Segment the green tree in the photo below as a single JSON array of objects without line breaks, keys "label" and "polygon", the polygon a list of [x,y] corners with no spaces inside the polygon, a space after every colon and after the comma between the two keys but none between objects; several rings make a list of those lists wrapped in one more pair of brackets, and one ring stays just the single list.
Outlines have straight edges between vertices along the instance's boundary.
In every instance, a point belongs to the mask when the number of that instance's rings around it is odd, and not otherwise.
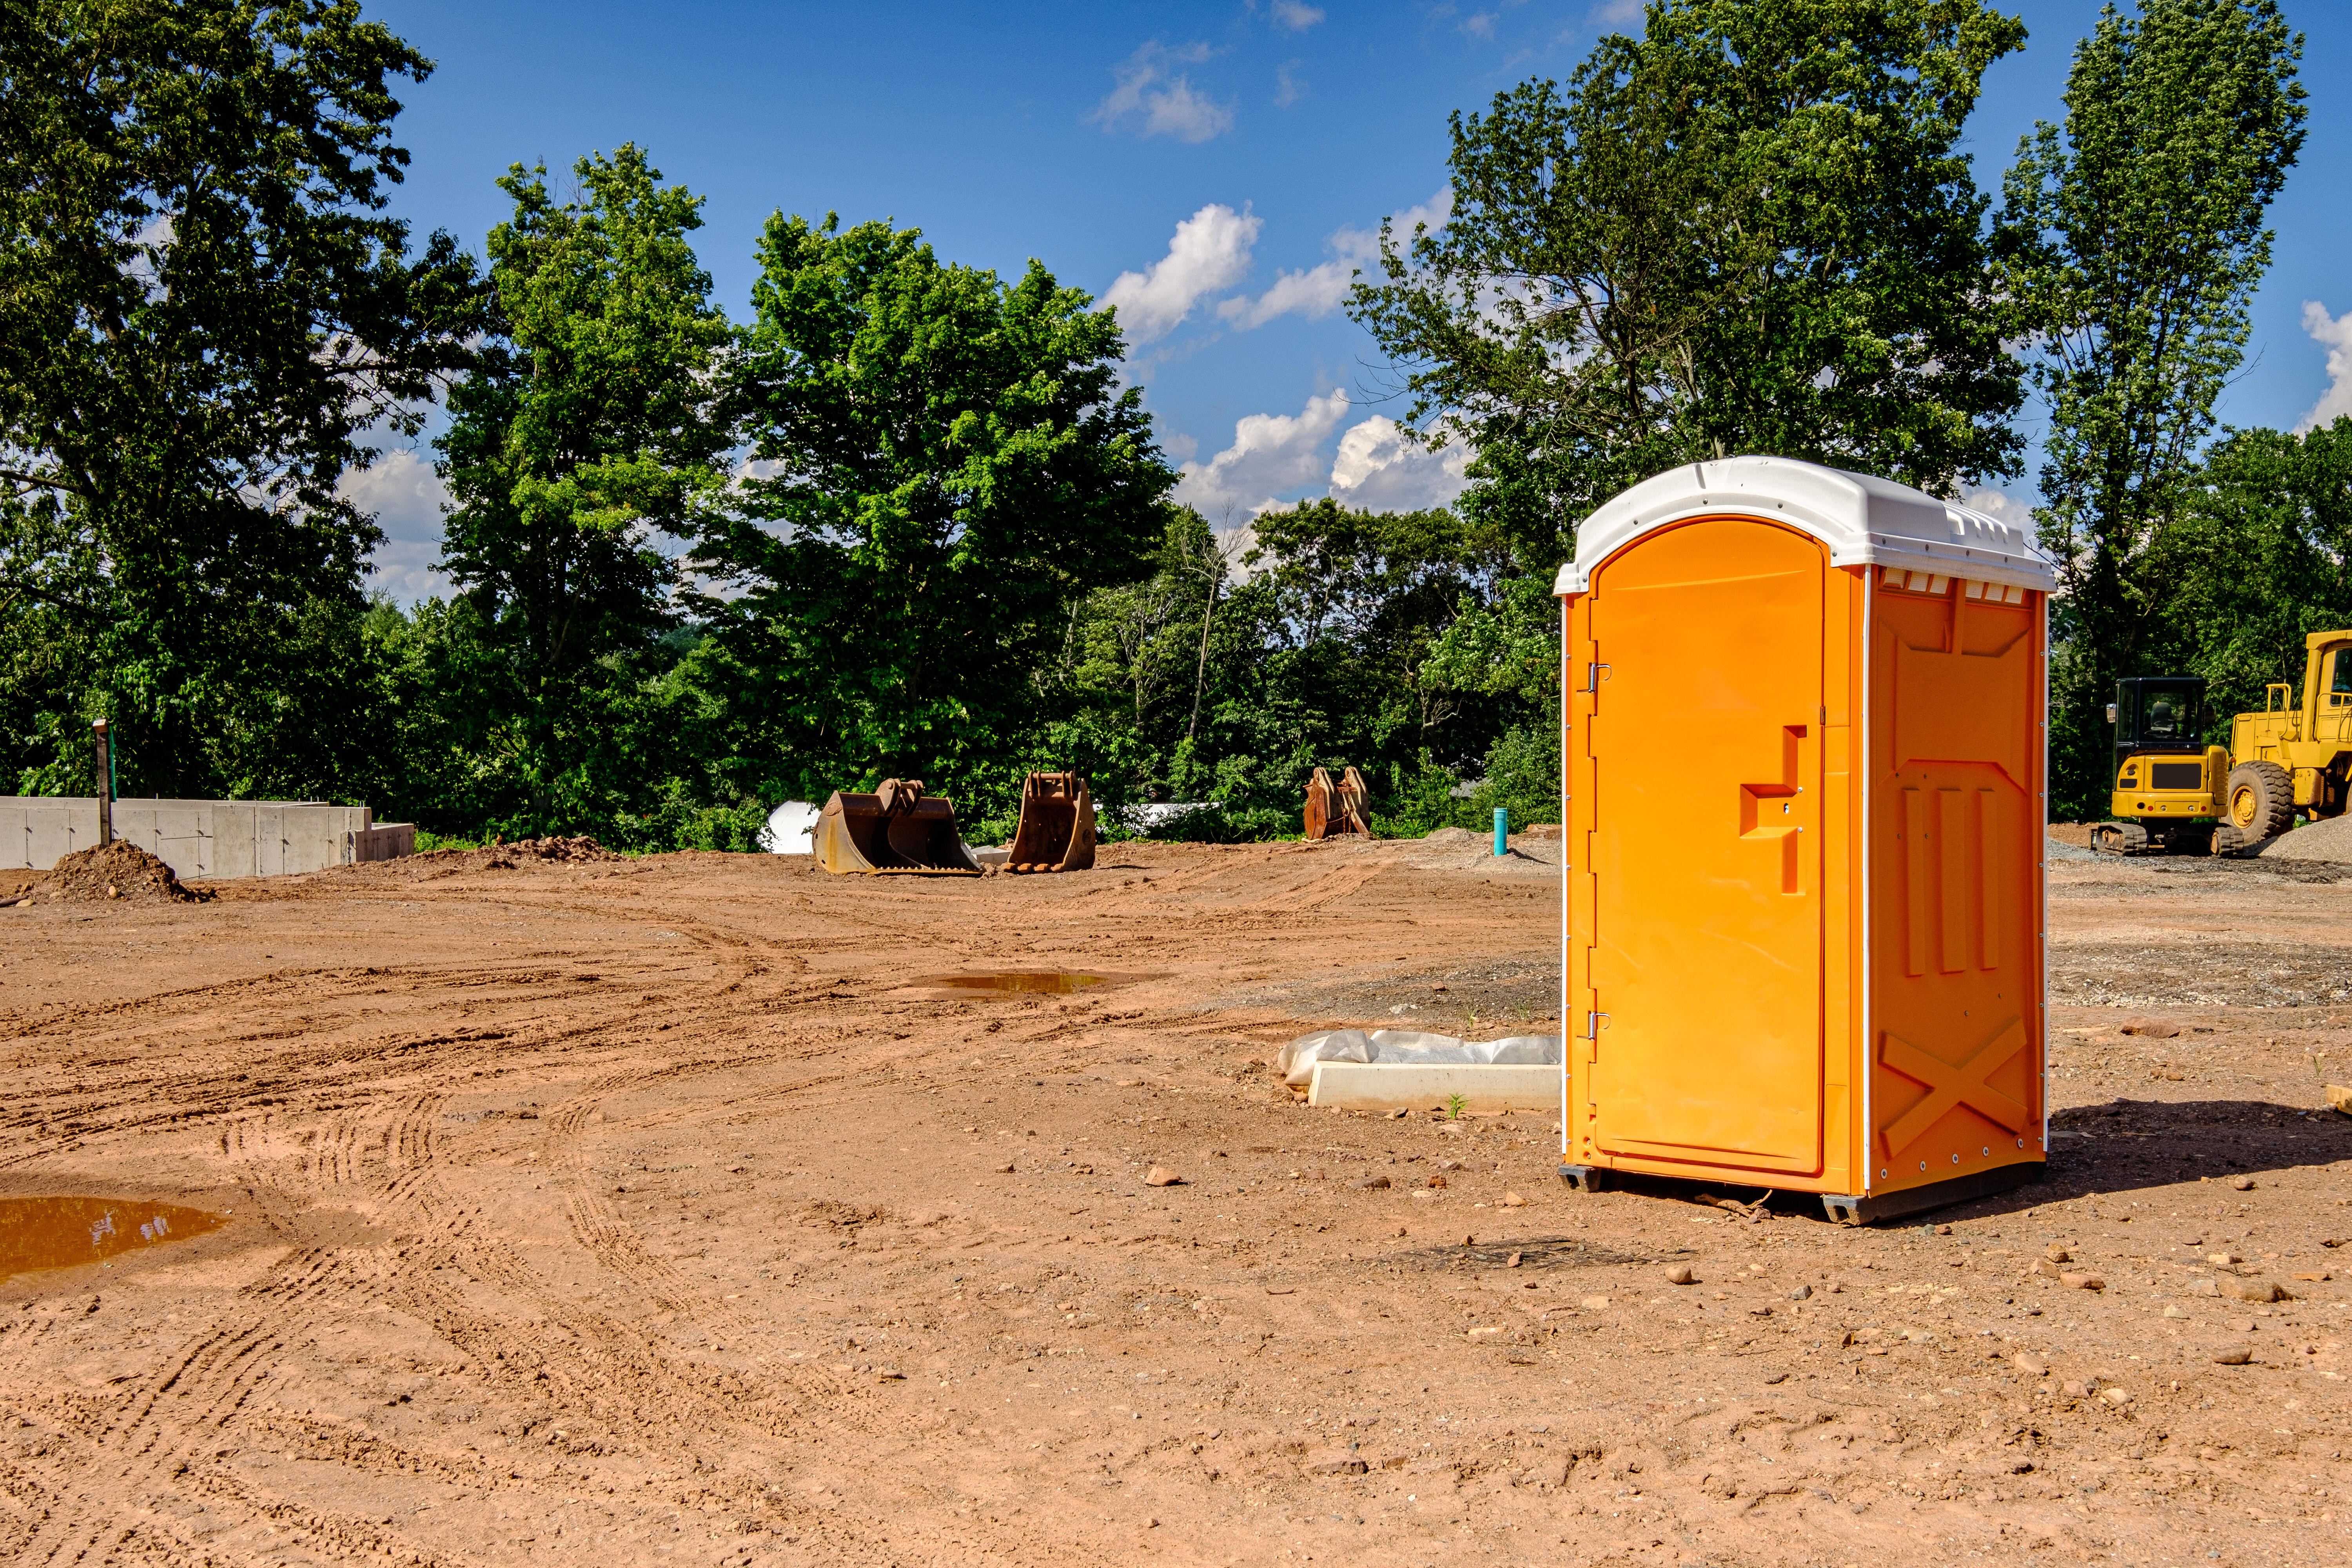
[{"label": "green tree", "polygon": [[2038,526],[2061,571],[2057,650],[2052,668],[2053,815],[2103,814],[2113,757],[2103,711],[2119,675],[2150,673],[2177,582],[2166,535],[2180,522],[2213,422],[2212,404],[2243,356],[2249,300],[2271,254],[2264,214],[2297,156],[2304,132],[2305,92],[2294,78],[2302,47],[2269,0],[2146,0],[2131,16],[2109,7],[2073,57],[2063,125],[2041,124],[2024,141],[2004,184],[2008,289],[2032,342],[2032,384],[2050,409]]},{"label": "green tree", "polygon": [[2022,43],[2021,25],[1970,0],[1654,0],[1641,37],[1606,37],[1568,82],[1527,81],[1496,96],[1486,114],[1452,118],[1453,214],[1443,228],[1383,237],[1381,278],[1357,284],[1349,306],[1407,379],[1415,425],[1438,436],[1466,437],[1476,452],[1465,507],[1508,530],[1528,569],[1549,569],[1571,544],[1573,521],[1622,488],[1676,464],[1744,451],[1802,457],[1938,489],[2012,469],[2021,447],[2007,420],[2021,400],[2018,371],[2002,348],[1979,195],[1958,142],[1987,66]]},{"label": "green tree", "polygon": [[2179,520],[2165,537],[2163,575],[2175,584],[2147,661],[2151,668],[2190,669],[2208,678],[2215,741],[2226,744],[2229,716],[2263,706],[2265,685],[2277,681],[2301,682],[2305,672],[2306,634],[2352,626],[2352,416],[2299,437],[2267,429],[2233,430],[2213,445],[2181,500]]},{"label": "green tree", "polygon": [[114,718],[124,789],[171,794],[330,786],[341,763],[307,703],[278,700],[303,689],[331,626],[351,652],[364,560],[379,534],[336,490],[343,471],[370,462],[369,435],[415,430],[420,402],[464,362],[478,304],[471,267],[440,234],[411,259],[406,226],[382,214],[407,156],[391,139],[397,82],[425,78],[429,62],[346,0],[6,0],[0,4],[0,617],[10,660],[10,734],[1,759],[25,789],[87,789],[89,718]]},{"label": "green tree", "polygon": [[845,229],[776,214],[761,238],[754,324],[735,380],[758,466],[739,513],[705,530],[696,563],[737,590],[700,603],[737,682],[725,695],[742,747],[738,775],[747,794],[811,797],[887,775],[922,776],[936,788],[971,778],[999,793],[1042,710],[1036,679],[1070,633],[1072,604],[1092,589],[1144,577],[1166,531],[1163,499],[1175,478],[1160,458],[1138,390],[1118,386],[1123,344],[1116,321],[1034,262],[1018,281],[938,260],[918,233],[872,222]]},{"label": "green tree", "polygon": [[516,783],[512,804],[496,826],[508,833],[567,832],[604,826],[633,809],[626,745],[633,696],[672,661],[656,649],[679,621],[677,562],[658,538],[693,536],[725,484],[731,428],[719,400],[720,357],[734,339],[687,237],[700,224],[698,197],[663,183],[640,149],[628,145],[577,163],[578,195],[560,203],[548,193],[543,168],[514,167],[499,184],[515,201],[515,215],[489,234],[492,329],[475,372],[450,395],[451,426],[437,444],[454,506],[446,523],[442,564],[474,605],[481,637],[500,653],[503,679],[483,695],[501,721],[488,737]]}]

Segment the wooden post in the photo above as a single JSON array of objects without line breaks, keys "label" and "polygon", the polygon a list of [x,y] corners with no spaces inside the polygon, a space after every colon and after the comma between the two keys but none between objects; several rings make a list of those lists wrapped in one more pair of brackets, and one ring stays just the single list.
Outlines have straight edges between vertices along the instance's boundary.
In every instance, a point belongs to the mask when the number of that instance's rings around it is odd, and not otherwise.
[{"label": "wooden post", "polygon": [[98,841],[101,846],[110,843],[113,837],[111,820],[112,789],[112,772],[108,721],[100,719],[93,721],[95,771],[98,803]]}]

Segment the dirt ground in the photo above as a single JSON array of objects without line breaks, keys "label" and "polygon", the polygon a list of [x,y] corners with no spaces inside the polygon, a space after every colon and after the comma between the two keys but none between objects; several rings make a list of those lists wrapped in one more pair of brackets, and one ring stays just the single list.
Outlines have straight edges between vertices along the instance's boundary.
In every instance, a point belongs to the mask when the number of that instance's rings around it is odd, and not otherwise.
[{"label": "dirt ground", "polygon": [[[1857,1231],[1790,1200],[1748,1215],[1671,1194],[1565,1191],[1551,1116],[1389,1120],[1301,1108],[1267,1074],[1272,1047],[1311,1026],[1394,1023],[1486,1036],[1553,1022],[1558,844],[1530,837],[1499,864],[1470,845],[1115,846],[1083,877],[833,879],[800,858],[687,855],[618,863],[429,858],[219,888],[205,904],[26,904],[0,911],[0,1200],[68,1195],[226,1216],[220,1226],[0,1281],[0,1560],[13,1563],[1164,1564],[2333,1563],[2347,1552],[2345,1240],[2352,1234],[2352,1123],[2324,1110],[2323,1079],[2352,1076],[2352,884],[2295,862],[2052,860],[2054,1152],[2045,1183],[1916,1221]],[[1108,982],[1072,994],[955,994],[923,981],[992,970],[1084,971]],[[2054,1244],[2105,1289],[2071,1288],[2043,1258]],[[2266,1307],[2212,1294],[2252,1281],[2290,1293]]]}]

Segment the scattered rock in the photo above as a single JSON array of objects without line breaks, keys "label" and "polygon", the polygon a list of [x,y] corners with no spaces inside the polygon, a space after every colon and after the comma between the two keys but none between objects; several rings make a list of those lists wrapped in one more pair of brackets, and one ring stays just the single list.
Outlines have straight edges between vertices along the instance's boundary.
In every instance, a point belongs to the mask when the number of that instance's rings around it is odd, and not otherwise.
[{"label": "scattered rock", "polygon": [[1181,1174],[1165,1167],[1155,1164],[1150,1168],[1144,1179],[1144,1184],[1153,1187],[1165,1187],[1186,1184],[1186,1178]]},{"label": "scattered rock", "polygon": [[1515,1249],[1509,1256],[1507,1261],[1506,1267],[1515,1268],[1522,1266],[1523,1259],[1523,1252]]},{"label": "scattered rock", "polygon": [[1600,1311],[1608,1310],[1611,1304],[1611,1299],[1604,1295],[1589,1295],[1582,1298],[1580,1304],[1581,1309],[1588,1311]]},{"label": "scattered rock", "polygon": [[1501,1207],[1518,1207],[1527,1205],[1528,1200],[1517,1192],[1507,1190],[1498,1203]]},{"label": "scattered rock", "polygon": [[2308,1282],[2326,1282],[2332,1279],[2332,1272],[2325,1269],[2315,1271],[2300,1271],[2294,1273],[2290,1277],[2298,1281]]},{"label": "scattered rock", "polygon": [[2212,1356],[2214,1363],[2221,1365],[2245,1365],[2252,1363],[2252,1353],[2250,1348],[2242,1345],[2224,1349]]},{"label": "scattered rock", "polygon": [[2077,1380],[2064,1380],[2061,1385],[2061,1391],[2068,1397],[2079,1398],[2086,1395],[2089,1391],[2085,1384]]},{"label": "scattered rock", "polygon": [[2118,1408],[2129,1404],[2135,1396],[2129,1392],[2118,1386],[2111,1385],[2099,1391],[2099,1397],[2110,1405]]},{"label": "scattered rock", "polygon": [[2119,1033],[2129,1036],[2137,1036],[2149,1038],[2168,1039],[2177,1037],[2180,1032],[2179,1026],[2168,1023],[2154,1022],[2127,1023],[2120,1027]]},{"label": "scattered rock", "polygon": [[2231,1189],[2242,1192],[2254,1190],[2257,1184],[2256,1181],[2252,1176],[2242,1173],[2230,1177],[2227,1184]]},{"label": "scattered rock", "polygon": [[2207,1263],[2219,1267],[2230,1267],[2242,1262],[2241,1256],[2231,1252],[2221,1251],[2207,1254]]},{"label": "scattered rock", "polygon": [[1801,1284],[1789,1293],[1789,1300],[1795,1301],[1803,1301],[1809,1300],[1813,1292],[1810,1284]]},{"label": "scattered rock", "polygon": [[1428,1188],[1434,1190],[1441,1190],[1446,1188],[1448,1184],[1447,1179],[1443,1175],[1433,1175],[1428,1179]]},{"label": "scattered rock", "polygon": [[2325,1094],[2331,1109],[2341,1114],[2352,1116],[2352,1088],[2332,1085],[2325,1085]]},{"label": "scattered rock", "polygon": [[2061,1245],[2053,1243],[2045,1250],[2045,1257],[2053,1263],[2063,1264],[2073,1260],[2073,1256],[2069,1249]]},{"label": "scattered rock", "polygon": [[1571,1458],[1545,1459],[1517,1478],[1517,1485],[1536,1487],[1540,1489],[1555,1489],[1566,1484],[1576,1462]]},{"label": "scattered rock", "polygon": [[1666,1272],[1665,1278],[1669,1283],[1679,1286],[1692,1284],[1697,1281],[1694,1268],[1687,1264],[1672,1266]]},{"label": "scattered rock", "polygon": [[995,1173],[1013,1173],[1016,1168],[1015,1164],[1009,1163],[992,1167]]},{"label": "scattered rock", "polygon": [[1359,1190],[1386,1190],[1391,1187],[1391,1179],[1385,1175],[1377,1175],[1354,1184]]},{"label": "scattered rock", "polygon": [[2250,1317],[2236,1317],[2228,1320],[2226,1324],[2232,1331],[2249,1333],[2256,1331],[2257,1326],[2256,1321]]},{"label": "scattered rock", "polygon": [[2286,1299],[2285,1294],[2273,1281],[2232,1276],[2223,1281],[2224,1293],[2232,1299],[2249,1302],[2266,1303]]},{"label": "scattered rock", "polygon": [[2188,1315],[2184,1310],[2175,1305],[2168,1304],[2164,1308],[2162,1315],[2168,1319],[2186,1319]]},{"label": "scattered rock", "polygon": [[2068,1288],[2097,1291],[2105,1290],[2105,1283],[2102,1277],[2094,1273],[2071,1271],[2060,1275],[2061,1283]]},{"label": "scattered rock", "polygon": [[1311,1475],[1348,1475],[1367,1473],[1369,1467],[1366,1461],[1352,1452],[1336,1449],[1326,1449],[1310,1453],[1304,1461],[1304,1468]]},{"label": "scattered rock", "polygon": [[2016,1370],[2028,1375],[2037,1377],[2046,1375],[2050,1369],[2049,1363],[2045,1358],[2031,1352],[2015,1352],[2011,1358],[2011,1364]]},{"label": "scattered rock", "polygon": [[2185,1289],[2184,1293],[2195,1296],[2213,1297],[2220,1294],[2218,1283],[2210,1278],[2191,1281]]}]

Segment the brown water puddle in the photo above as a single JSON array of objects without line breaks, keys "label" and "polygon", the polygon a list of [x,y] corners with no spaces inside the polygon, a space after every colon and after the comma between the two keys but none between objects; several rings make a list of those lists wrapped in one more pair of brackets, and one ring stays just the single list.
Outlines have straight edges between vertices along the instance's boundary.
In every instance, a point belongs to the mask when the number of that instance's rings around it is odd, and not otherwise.
[{"label": "brown water puddle", "polygon": [[1110,982],[1108,976],[1084,973],[1055,972],[1003,972],[995,973],[934,976],[914,982],[914,985],[958,991],[1039,994],[1067,994]]},{"label": "brown water puddle", "polygon": [[226,1215],[178,1205],[82,1196],[0,1197],[0,1277],[31,1270],[68,1267],[108,1260],[123,1254],[190,1239],[228,1223]]}]

